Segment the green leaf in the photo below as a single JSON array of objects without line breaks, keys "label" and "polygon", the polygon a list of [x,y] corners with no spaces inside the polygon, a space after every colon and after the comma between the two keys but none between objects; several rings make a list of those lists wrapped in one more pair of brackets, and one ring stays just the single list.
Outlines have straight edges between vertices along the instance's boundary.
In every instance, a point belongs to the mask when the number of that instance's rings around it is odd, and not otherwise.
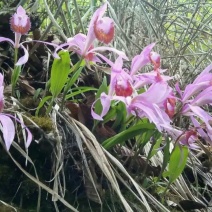
[{"label": "green leaf", "polygon": [[102,144],[104,148],[108,149],[112,147],[117,144],[121,144],[127,140],[132,138],[136,136],[146,132],[149,131],[154,131],[155,129],[155,125],[150,123],[143,123],[133,126],[126,130],[110,138],[103,142],[103,144]]},{"label": "green leaf", "polygon": [[125,129],[126,128],[125,124],[126,126],[126,121],[127,113],[125,104],[123,102],[119,102],[118,106],[117,104],[116,107],[116,114],[115,121],[112,127],[114,129],[118,130],[119,132]]},{"label": "green leaf", "polygon": [[71,76],[67,83],[64,90],[67,91],[68,91],[71,87],[76,81],[79,77],[79,75],[80,75],[83,68],[84,67],[79,67],[79,69],[74,73],[72,77]]},{"label": "green leaf", "polygon": [[[96,99],[100,98],[100,96],[103,92],[107,93],[108,89],[107,84],[107,80],[105,76],[103,80],[103,81],[97,92],[96,96],[95,100]],[[95,110],[94,108],[95,113],[100,114],[102,110],[102,106],[100,101],[97,101],[95,105]]]},{"label": "green leaf", "polygon": [[149,157],[149,159],[155,155],[158,151],[159,148],[162,141],[162,137],[162,136],[158,138],[160,139],[157,139],[150,154]]},{"label": "green leaf", "polygon": [[46,101],[47,101],[53,97],[51,96],[46,96],[46,98],[45,96],[39,104],[35,113],[36,116],[38,116],[39,110],[42,108]]},{"label": "green leaf", "polygon": [[170,146],[170,142],[171,142],[168,136],[166,137],[165,138],[165,142],[166,140],[165,144],[166,142],[164,149],[164,154],[162,166],[161,171],[158,177],[158,182],[163,174],[163,178],[164,177],[168,177],[166,176],[164,176],[165,172],[164,171],[166,168],[170,159],[170,152],[169,150]]},{"label": "green leaf", "polygon": [[50,90],[54,98],[58,96],[62,90],[64,86],[67,81],[68,75],[70,72],[70,59],[69,52],[67,51],[60,51],[58,55],[59,55],[60,59],[55,58],[53,63],[51,71],[50,84]]},{"label": "green leaf", "polygon": [[12,90],[12,94],[14,95],[16,85],[19,78],[21,71],[21,67],[23,66],[15,66],[14,70],[13,70],[11,78]]},{"label": "green leaf", "polygon": [[70,98],[79,94],[80,94],[90,91],[96,91],[97,89],[92,87],[88,87],[84,86],[86,87],[77,87],[76,89],[72,89],[72,91],[69,95],[68,93],[65,98],[66,100]]},{"label": "green leaf", "polygon": [[189,152],[188,147],[184,146],[176,145],[171,154],[170,159],[169,165],[168,168],[168,172],[167,174],[169,178],[169,182],[172,183],[178,178],[184,169],[187,161],[188,155]]}]

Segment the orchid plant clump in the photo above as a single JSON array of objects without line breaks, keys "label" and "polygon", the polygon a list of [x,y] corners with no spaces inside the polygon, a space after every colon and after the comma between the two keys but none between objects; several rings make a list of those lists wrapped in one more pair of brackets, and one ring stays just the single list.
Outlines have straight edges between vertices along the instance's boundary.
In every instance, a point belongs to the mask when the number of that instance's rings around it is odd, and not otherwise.
[{"label": "orchid plant clump", "polygon": [[[193,149],[199,148],[196,143],[200,135],[208,144],[212,145],[212,118],[209,113],[204,110],[204,106],[212,103],[212,82],[211,64],[194,80],[192,84],[187,85],[184,91],[181,91],[178,84],[173,89],[168,82],[173,78],[163,74],[167,71],[161,68],[161,58],[159,54],[153,51],[155,43],[146,46],[141,53],[133,58],[129,69],[125,68],[123,60],[129,60],[125,53],[114,48],[108,45],[112,42],[115,34],[115,29],[113,20],[108,17],[104,17],[108,4],[107,2],[96,10],[92,17],[89,25],[87,34],[78,33],[74,37],[68,38],[66,42],[60,45],[55,45],[54,58],[50,79],[50,91],[52,96],[44,97],[45,101],[52,99],[50,106],[52,106],[54,101],[63,90],[63,102],[65,99],[68,91],[75,82],[81,72],[76,72],[73,78],[69,78],[70,73],[78,70],[84,59],[86,65],[93,65],[105,62],[111,67],[109,90],[102,93],[94,102],[91,109],[91,113],[94,119],[102,122],[109,112],[112,102],[118,103],[122,102],[125,106],[127,112],[127,116],[141,119],[146,118],[155,125],[156,129],[161,133],[167,133],[174,141]],[[12,82],[13,94],[18,78],[20,74],[21,66],[27,62],[29,57],[29,53],[25,47],[20,41],[22,35],[26,34],[30,29],[30,20],[23,8],[20,5],[10,21],[11,27],[15,34],[15,42],[8,38],[0,37],[0,42],[7,41],[11,43],[15,49],[15,66],[11,82]],[[13,123],[9,115],[1,114],[0,118],[3,135],[7,150],[9,150],[12,141],[14,137],[15,132]],[[184,130],[175,124],[176,118],[185,116],[189,117],[191,121],[189,128]],[[69,52],[74,52],[81,58],[77,65],[70,68],[70,57]],[[116,53],[118,56],[114,63],[102,53],[105,51]],[[150,64],[153,70],[145,74],[141,69]],[[3,77],[1,77],[1,105],[3,105]],[[17,60],[19,47],[24,50],[24,55]],[[103,110],[98,114],[96,107],[100,101]],[[26,146],[27,148],[31,141],[31,135],[28,130],[28,140]],[[12,134],[8,135],[8,127],[12,128]],[[99,41],[105,46],[96,46]],[[46,43],[41,41],[37,42]]]}]

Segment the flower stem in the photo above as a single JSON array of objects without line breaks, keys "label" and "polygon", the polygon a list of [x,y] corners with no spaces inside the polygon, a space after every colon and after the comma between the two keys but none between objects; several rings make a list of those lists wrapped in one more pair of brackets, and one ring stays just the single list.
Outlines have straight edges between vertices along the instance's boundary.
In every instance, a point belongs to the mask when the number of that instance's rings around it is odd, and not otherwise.
[{"label": "flower stem", "polygon": [[14,69],[12,73],[11,79],[12,89],[12,96],[15,96],[15,88],[20,74],[21,68],[21,66],[16,66],[15,64],[17,63],[18,53],[18,48],[15,48],[14,57]]}]

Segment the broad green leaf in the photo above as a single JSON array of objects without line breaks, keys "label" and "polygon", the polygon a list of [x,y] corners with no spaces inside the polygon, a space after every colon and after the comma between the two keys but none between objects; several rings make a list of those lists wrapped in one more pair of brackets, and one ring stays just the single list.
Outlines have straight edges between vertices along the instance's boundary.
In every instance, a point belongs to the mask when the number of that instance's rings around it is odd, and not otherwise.
[{"label": "broad green leaf", "polygon": [[69,52],[67,51],[60,51],[58,55],[59,55],[60,59],[55,58],[52,66],[50,80],[50,90],[54,98],[58,96],[62,90],[64,86],[67,81],[68,75],[70,72],[70,59]]},{"label": "broad green leaf", "polygon": [[176,145],[171,154],[170,159],[169,165],[168,168],[168,173],[167,173],[169,178],[169,182],[172,183],[178,178],[184,169],[185,166],[187,161],[189,150],[188,152],[188,147],[184,146]]},{"label": "broad green leaf", "polygon": [[155,125],[150,123],[144,123],[140,124],[133,126],[126,130],[110,138],[103,142],[103,144],[102,144],[104,148],[108,149],[112,147],[117,144],[121,144],[127,140],[132,138],[136,136],[146,132],[149,131],[154,131],[155,129]]}]

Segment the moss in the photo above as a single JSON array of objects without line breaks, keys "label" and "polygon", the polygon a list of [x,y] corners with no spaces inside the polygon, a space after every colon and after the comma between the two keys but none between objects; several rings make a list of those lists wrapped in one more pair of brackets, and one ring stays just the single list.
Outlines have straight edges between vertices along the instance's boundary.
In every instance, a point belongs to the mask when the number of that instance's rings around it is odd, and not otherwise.
[{"label": "moss", "polygon": [[52,131],[53,127],[53,124],[51,118],[47,117],[48,116],[41,117],[33,116],[28,117],[33,120],[31,121],[33,121],[42,129],[46,132],[48,133],[48,132]]}]

